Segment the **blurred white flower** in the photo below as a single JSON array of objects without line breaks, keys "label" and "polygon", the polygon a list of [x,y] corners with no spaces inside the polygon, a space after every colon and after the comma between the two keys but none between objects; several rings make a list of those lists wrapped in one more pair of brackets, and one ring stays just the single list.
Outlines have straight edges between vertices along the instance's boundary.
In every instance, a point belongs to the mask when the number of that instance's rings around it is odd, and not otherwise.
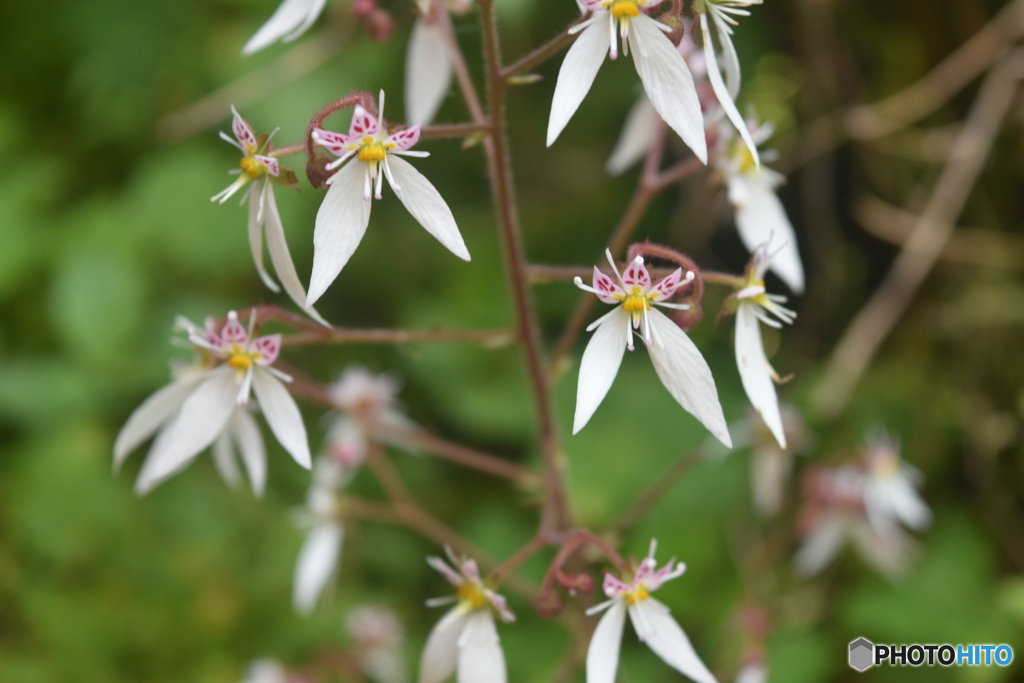
[{"label": "blurred white flower", "polygon": [[297,560],[293,590],[293,603],[297,612],[304,614],[310,613],[334,575],[339,562],[344,536],[344,529],[339,515],[337,494],[348,481],[348,472],[344,466],[330,458],[317,458],[313,473],[313,481],[307,496],[306,507],[300,517],[300,523],[309,529]]},{"label": "blurred white flower", "polygon": [[328,435],[328,455],[349,468],[358,467],[366,457],[369,442],[374,439],[384,443],[402,448],[409,452],[415,452],[414,448],[387,434],[376,434],[372,436],[367,430],[376,426],[395,427],[401,430],[414,430],[417,426],[402,413],[396,400],[400,383],[393,377],[386,374],[376,374],[361,366],[353,366],[346,369],[338,380],[327,389],[335,405],[344,413],[335,419]]},{"label": "blurred white flower", "polygon": [[328,179],[329,188],[317,214],[314,236],[314,260],[307,305],[314,303],[335,279],[354,252],[365,233],[369,220],[372,196],[381,199],[383,180],[386,176],[394,192],[413,216],[426,230],[459,258],[468,261],[470,257],[449,207],[431,183],[400,156],[425,157],[429,153],[408,151],[419,139],[419,125],[390,134],[383,126],[384,94],[381,90],[379,101],[380,117],[375,117],[358,104],[353,114],[348,135],[317,129],[313,131],[313,141],[340,157],[326,166],[329,171],[349,162]]},{"label": "blurred white flower", "polygon": [[[263,259],[263,242],[265,237],[270,257],[276,273],[289,297],[312,317],[325,326],[330,326],[314,309],[306,307],[306,294],[293,262],[288,248],[280,215],[276,203],[272,179],[282,179],[282,170],[277,159],[265,155],[269,150],[271,135],[260,140],[249,125],[232,106],[234,139],[222,132],[220,137],[243,152],[239,170],[231,172],[239,174],[239,179],[211,199],[223,203],[244,186],[249,185],[249,189],[243,198],[243,203],[248,201],[248,238],[253,259],[262,282],[275,293],[281,289],[266,270]],[[288,169],[283,170],[293,179],[286,182],[294,182],[294,176]]]},{"label": "blurred white flower", "polygon": [[786,448],[781,447],[776,437],[759,414],[752,413],[747,422],[751,437],[751,475],[753,496],[755,508],[763,515],[774,515],[781,506],[785,489],[791,473],[794,453],[799,452],[805,447],[808,439],[807,431],[798,411],[793,406],[780,406],[782,427],[786,438]]},{"label": "blurred white flower", "polygon": [[220,331],[210,326],[202,333],[186,321],[190,343],[202,353],[201,363],[183,373],[169,385],[156,392],[134,411],[116,439],[114,449],[114,465],[117,470],[132,450],[159,431],[141,470],[134,489],[140,496],[182,469],[203,450],[219,441],[215,449],[219,468],[224,472],[230,457],[230,440],[238,445],[256,493],[262,494],[266,468],[263,443],[253,419],[246,409],[251,391],[255,393],[261,411],[279,442],[302,467],[310,468],[310,456],[305,428],[298,408],[282,381],[290,382],[291,378],[272,367],[280,351],[281,335],[251,338],[256,319],[251,318],[248,332],[239,322],[233,310]]},{"label": "blurred white flower", "polygon": [[428,563],[445,577],[457,590],[457,595],[428,601],[429,607],[456,603],[433,628],[425,645],[420,664],[419,683],[442,683],[455,672],[457,683],[507,683],[507,674],[505,660],[495,625],[495,615],[506,622],[514,621],[514,616],[508,609],[504,597],[483,585],[475,560],[456,557],[448,550],[451,567],[439,557],[428,557]]},{"label": "blurred white flower", "polygon": [[634,63],[650,103],[669,127],[673,129],[704,163],[708,160],[703,118],[692,75],[682,56],[665,34],[670,28],[643,13],[660,4],[663,0],[580,0],[581,8],[591,12],[591,17],[571,28],[569,33],[580,33],[563,60],[556,84],[547,133],[547,145],[551,146],[577,110],[591,87],[606,54],[613,60],[618,57],[617,36],[621,37],[624,53],[628,55],[632,48]]},{"label": "blurred white flower", "polygon": [[280,663],[272,659],[262,659],[252,662],[246,677],[241,683],[288,683],[288,675]]},{"label": "blurred white flower", "polygon": [[767,245],[762,245],[755,252],[745,278],[744,285],[735,295],[737,303],[735,337],[735,350],[738,367],[744,389],[752,404],[774,435],[780,447],[786,448],[786,439],[774,384],[781,380],[771,365],[764,350],[760,328],[761,323],[777,328],[792,323],[796,316],[795,312],[781,305],[787,300],[784,296],[767,294],[763,277],[773,256],[767,252]]},{"label": "blurred white flower", "polygon": [[768,671],[762,662],[758,662],[745,665],[737,675],[735,683],[767,683],[768,679]]},{"label": "blurred white flower", "polygon": [[650,595],[666,582],[682,575],[685,571],[685,564],[671,560],[662,568],[658,570],[654,556],[657,541],[652,541],[648,557],[643,560],[632,580],[605,575],[603,589],[609,600],[588,610],[588,615],[607,610],[595,629],[587,654],[587,683],[615,683],[620,649],[627,612],[639,639],[672,668],[700,683],[716,683],[716,679],[699,658],[684,631],[671,615],[667,606]]},{"label": "blurred white flower", "polygon": [[931,511],[916,491],[922,484],[923,477],[917,469],[902,461],[898,443],[887,437],[880,437],[870,444],[865,453],[868,475],[865,490],[866,513],[877,531],[884,533],[901,523],[910,528],[921,532],[931,524]]},{"label": "blurred white flower", "polygon": [[[773,255],[770,269],[778,275],[795,294],[804,292],[804,272],[797,245],[794,229],[775,191],[785,180],[781,174],[755,162],[747,146],[740,143],[731,127],[720,126],[716,154],[716,167],[727,184],[729,201],[735,206],[737,227],[742,243],[753,253],[764,244]],[[751,140],[760,145],[772,135],[773,128],[769,123],[756,128],[752,123]],[[775,156],[766,152],[761,157],[769,162]]]},{"label": "blurred white flower", "polygon": [[277,41],[289,42],[298,38],[310,28],[322,12],[326,4],[326,0],[284,0],[272,16],[243,47],[242,53],[248,55],[264,48]]},{"label": "blurred white flower", "polygon": [[611,387],[626,349],[633,350],[633,330],[640,330],[657,374],[666,388],[683,408],[692,414],[724,444],[731,448],[731,441],[711,372],[696,346],[680,328],[654,306],[686,310],[687,305],[667,302],[677,291],[693,279],[691,272],[684,279],[680,268],[654,285],[641,256],[629,264],[624,275],[620,275],[610,252],[605,253],[618,279],[618,284],[595,267],[592,288],[584,285],[581,278],[574,279],[576,286],[597,296],[604,303],[617,306],[586,329],[594,332],[581,360],[573,434],[578,433],[587,423]]},{"label": "blurred white flower", "polygon": [[398,618],[390,609],[374,606],[360,606],[351,612],[346,621],[347,630],[355,642],[356,648],[355,654],[362,670],[368,677],[381,683],[404,683],[406,677],[403,670],[402,657],[402,650],[404,643],[404,631]]}]

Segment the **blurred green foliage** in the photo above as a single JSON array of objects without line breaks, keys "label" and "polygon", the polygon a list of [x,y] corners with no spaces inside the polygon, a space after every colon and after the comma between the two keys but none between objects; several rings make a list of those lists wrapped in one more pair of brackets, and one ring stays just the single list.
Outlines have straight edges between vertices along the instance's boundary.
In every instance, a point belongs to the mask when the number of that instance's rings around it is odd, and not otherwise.
[{"label": "blurred green foliage", "polygon": [[[224,487],[206,456],[142,501],[130,492],[140,454],[118,476],[110,473],[112,439],[132,409],[167,378],[167,362],[181,353],[166,342],[175,313],[198,319],[275,298],[258,280],[245,243],[244,210],[206,200],[229,182],[236,155],[214,135],[228,126],[228,114],[179,141],[159,138],[162,118],[241,78],[237,103],[258,130],[280,127],[279,144],[297,142],[316,108],[353,88],[400,93],[403,52],[411,14],[405,2],[382,3],[397,19],[394,39],[379,45],[355,31],[344,53],[266,90],[260,80],[289,57],[281,45],[244,60],[239,47],[276,6],[275,0],[182,0],[172,3],[45,0],[0,7],[4,85],[0,95],[0,614],[0,682],[238,681],[248,660],[266,655],[294,663],[344,643],[343,616],[352,605],[371,602],[394,607],[407,626],[410,668],[435,616],[421,602],[448,589],[422,560],[439,549],[403,529],[351,523],[337,588],[310,618],[295,616],[290,605],[291,572],[301,537],[289,510],[302,503],[309,478],[272,442],[268,493],[263,500]],[[739,665],[732,623],[738,606],[760,598],[752,583],[773,584],[775,620],[768,644],[773,683],[854,679],[845,662],[846,642],[859,635],[892,642],[1009,642],[1019,653],[1014,670],[875,670],[870,680],[1011,681],[1024,669],[1024,581],[1019,564],[1024,481],[1020,255],[1004,268],[942,264],[837,423],[818,421],[807,397],[835,338],[889,262],[894,249],[859,232],[851,217],[858,193],[868,191],[902,205],[935,170],[873,149],[843,149],[828,158],[834,183],[823,214],[811,200],[820,166],[796,173],[783,195],[800,233],[813,283],[832,270],[834,287],[811,294],[775,365],[799,375],[783,396],[805,409],[816,436],[805,463],[841,461],[876,424],[903,438],[904,456],[924,471],[936,521],[907,580],[889,583],[846,554],[818,580],[799,582],[786,566],[793,547],[779,548],[771,575],[752,581],[743,568],[756,519],[748,501],[748,454],[740,451],[699,464],[624,540],[624,550],[643,556],[651,536],[690,568],[662,593],[710,666],[725,676]],[[475,259],[466,265],[449,257],[393,200],[379,203],[363,246],[319,306],[330,321],[349,326],[503,326],[511,320],[480,151],[432,141],[421,167],[451,204]],[[981,26],[999,3],[826,3],[842,52],[837,83],[822,84],[804,28],[808,3],[796,0],[757,7],[736,36],[746,72],[745,101],[778,124],[780,140],[791,139],[821,106],[872,101],[906,86]],[[543,82],[516,90],[508,103],[527,252],[537,263],[595,263],[632,190],[632,175],[609,180],[601,169],[637,88],[630,64],[610,64],[553,151],[542,142],[558,58],[540,68]],[[532,408],[517,352],[423,345],[392,348],[342,347],[286,352],[289,362],[326,381],[352,362],[396,371],[406,380],[402,398],[413,419],[445,436],[534,465]],[[568,443],[570,489],[582,525],[607,526],[676,460],[704,441],[704,433],[664,393],[643,353],[630,357],[591,426]],[[429,458],[396,457],[404,477],[429,508],[491,554],[509,554],[532,535],[536,515],[521,493]],[[699,180],[657,199],[637,236],[676,243],[711,267],[738,270],[746,260],[717,192]],[[512,681],[550,681],[570,640],[560,624],[539,619],[524,601],[512,598],[521,625],[502,629]],[[1004,233],[1020,224],[1020,130],[1008,132],[962,222]],[[574,3],[503,0],[506,56],[521,54],[574,19]],[[714,370],[728,418],[743,417],[747,408],[732,358],[730,321],[713,330],[713,308],[694,335]],[[304,278],[310,269],[312,224],[321,193],[304,186],[278,195],[292,253]],[[578,294],[568,284],[537,287],[537,304],[552,342]],[[627,634],[621,681],[679,679]],[[328,30],[346,36],[347,4],[335,1],[305,42]],[[575,371],[570,371],[554,389],[564,432],[573,411]],[[476,24],[470,19],[457,22],[468,55],[480,49]],[[947,123],[963,115],[969,99],[956,98],[930,122]],[[318,408],[303,407],[315,449],[324,435]],[[461,121],[465,112],[452,96],[439,120]],[[539,581],[548,555],[525,564],[524,574]],[[379,494],[362,476],[353,485],[362,496]]]}]

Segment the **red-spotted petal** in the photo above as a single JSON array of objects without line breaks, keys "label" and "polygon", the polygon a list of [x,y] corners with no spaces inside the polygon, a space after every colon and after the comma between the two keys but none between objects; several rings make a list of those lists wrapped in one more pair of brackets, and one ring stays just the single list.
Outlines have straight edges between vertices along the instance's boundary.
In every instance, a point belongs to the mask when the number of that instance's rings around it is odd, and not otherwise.
[{"label": "red-spotted petal", "polygon": [[278,356],[281,347],[282,335],[280,334],[258,337],[254,342],[254,349],[260,353],[259,363],[263,365],[269,365],[273,363]]},{"label": "red-spotted petal", "polygon": [[236,344],[244,346],[247,344],[248,338],[246,330],[234,315],[229,320],[225,325],[221,332],[221,340],[224,345],[231,345]]},{"label": "red-spotted petal", "polygon": [[613,304],[619,302],[615,295],[624,296],[624,293],[620,286],[610,277],[601,272],[597,267],[594,267],[593,280],[593,287],[601,301],[609,304]]},{"label": "red-spotted petal", "polygon": [[232,129],[236,138],[245,149],[251,147],[254,151],[257,146],[257,139],[252,129],[236,110],[232,106],[233,116]]},{"label": "red-spotted petal", "polygon": [[638,286],[645,290],[649,289],[652,281],[648,272],[641,261],[633,260],[623,273],[623,283],[628,287]]},{"label": "red-spotted petal", "polygon": [[418,142],[420,135],[420,125],[418,124],[406,129],[395,133],[388,137],[386,142],[395,144],[398,149],[404,151],[410,148]]},{"label": "red-spotted petal", "polygon": [[349,136],[317,128],[314,132],[315,139],[319,145],[338,156],[343,156],[349,152],[348,146],[354,142]]},{"label": "red-spotted petal", "polygon": [[270,175],[277,177],[280,172],[279,162],[275,158],[259,155],[254,156],[259,162],[263,164]]},{"label": "red-spotted petal", "polygon": [[370,114],[361,106],[357,104],[350,125],[349,138],[361,138],[365,136],[375,136],[379,133],[380,127],[377,119]]},{"label": "red-spotted petal", "polygon": [[657,294],[656,299],[663,300],[667,299],[674,295],[683,284],[682,277],[682,268],[675,271],[658,282],[651,291],[651,294]]}]

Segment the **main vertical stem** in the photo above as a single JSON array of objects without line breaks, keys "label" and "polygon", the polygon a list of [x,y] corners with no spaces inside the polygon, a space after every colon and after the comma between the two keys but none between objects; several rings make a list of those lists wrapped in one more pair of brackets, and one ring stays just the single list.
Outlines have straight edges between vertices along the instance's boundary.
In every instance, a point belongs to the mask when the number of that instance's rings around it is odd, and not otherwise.
[{"label": "main vertical stem", "polygon": [[545,370],[540,331],[532,300],[519,222],[514,200],[507,140],[504,96],[506,85],[502,76],[498,32],[493,0],[478,0],[480,8],[487,82],[489,93],[489,122],[492,132],[486,143],[489,171],[503,249],[506,275],[517,318],[517,328],[524,355],[537,413],[541,454],[544,460],[546,496],[540,526],[540,535],[566,528],[568,517],[563,477],[565,464],[553,412]]}]

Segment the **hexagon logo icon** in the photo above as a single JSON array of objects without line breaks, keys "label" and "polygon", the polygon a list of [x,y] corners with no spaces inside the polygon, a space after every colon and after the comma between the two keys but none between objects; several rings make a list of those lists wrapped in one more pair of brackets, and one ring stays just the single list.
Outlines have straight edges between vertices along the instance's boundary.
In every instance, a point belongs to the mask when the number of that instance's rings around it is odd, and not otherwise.
[{"label": "hexagon logo icon", "polygon": [[874,665],[873,651],[874,647],[873,643],[862,637],[861,637],[849,643],[849,666],[859,672],[862,672]]}]

